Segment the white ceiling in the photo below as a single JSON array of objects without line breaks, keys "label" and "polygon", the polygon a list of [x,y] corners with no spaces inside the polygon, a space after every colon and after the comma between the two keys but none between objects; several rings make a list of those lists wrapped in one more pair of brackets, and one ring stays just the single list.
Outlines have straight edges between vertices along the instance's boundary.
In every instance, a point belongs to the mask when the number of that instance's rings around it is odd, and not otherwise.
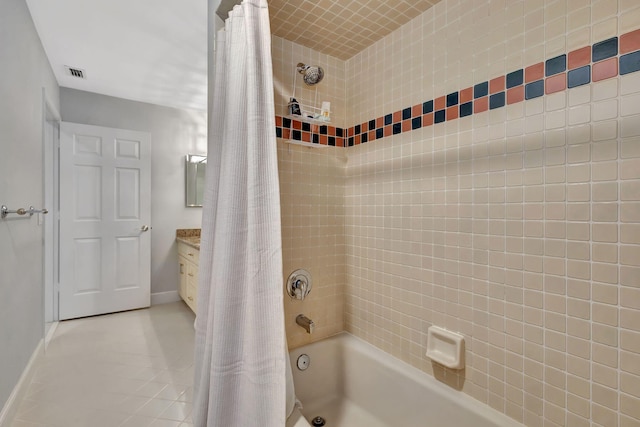
[{"label": "white ceiling", "polygon": [[[26,0],[45,50],[60,86],[161,105],[179,108],[206,110],[207,102],[207,0],[175,0],[169,1],[141,0]],[[65,65],[86,70],[86,80],[74,78],[66,74]]]}]

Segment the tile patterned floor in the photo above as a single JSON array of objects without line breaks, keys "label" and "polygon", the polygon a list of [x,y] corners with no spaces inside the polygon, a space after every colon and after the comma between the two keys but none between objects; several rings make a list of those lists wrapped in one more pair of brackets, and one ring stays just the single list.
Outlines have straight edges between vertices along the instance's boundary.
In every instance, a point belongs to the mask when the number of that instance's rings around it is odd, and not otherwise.
[{"label": "tile patterned floor", "polygon": [[177,302],[134,311],[61,322],[58,326],[45,354],[36,361],[34,376],[25,399],[21,404],[11,427],[181,427],[192,426],[191,416],[194,332],[193,327],[194,315],[183,302]]}]

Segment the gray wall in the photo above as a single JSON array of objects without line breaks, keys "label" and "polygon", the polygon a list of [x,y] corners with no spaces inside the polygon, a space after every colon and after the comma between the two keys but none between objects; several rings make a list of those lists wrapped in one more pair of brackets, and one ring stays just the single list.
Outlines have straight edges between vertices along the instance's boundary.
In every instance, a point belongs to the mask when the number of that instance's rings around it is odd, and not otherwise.
[{"label": "gray wall", "polygon": [[[5,204],[12,209],[32,205],[39,207],[43,202],[42,87],[46,90],[48,98],[55,108],[59,108],[58,86],[24,0],[0,0],[0,68],[2,77],[0,81],[0,204]],[[7,400],[43,334],[43,279],[42,268],[43,246],[43,227],[38,225],[35,217],[31,219],[0,220],[0,408],[4,407]]]},{"label": "gray wall", "polygon": [[200,228],[201,222],[202,208],[185,208],[184,179],[185,175],[184,164],[186,154],[204,154],[207,150],[206,112],[170,108],[61,87],[61,113],[63,121],[150,132],[152,139],[152,173],[151,216],[153,225],[151,244],[151,293],[177,291],[179,279],[175,232],[177,228]]}]

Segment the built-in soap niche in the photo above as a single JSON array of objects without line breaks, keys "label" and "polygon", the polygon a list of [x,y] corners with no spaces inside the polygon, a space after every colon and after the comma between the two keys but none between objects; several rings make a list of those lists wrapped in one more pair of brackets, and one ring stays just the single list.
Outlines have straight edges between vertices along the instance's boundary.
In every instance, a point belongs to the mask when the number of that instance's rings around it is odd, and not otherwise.
[{"label": "built-in soap niche", "polygon": [[464,369],[465,365],[464,356],[464,338],[461,334],[447,330],[437,326],[432,326],[428,328],[426,356],[435,362],[448,368],[457,370]]}]

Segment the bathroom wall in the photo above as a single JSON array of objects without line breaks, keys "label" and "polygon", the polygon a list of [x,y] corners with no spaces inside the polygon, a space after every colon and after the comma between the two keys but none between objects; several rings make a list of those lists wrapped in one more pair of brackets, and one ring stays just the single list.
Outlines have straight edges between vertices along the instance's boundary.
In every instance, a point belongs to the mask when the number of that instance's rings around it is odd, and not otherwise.
[{"label": "bathroom wall", "polygon": [[[59,108],[58,86],[24,0],[1,0],[0,5],[0,67],[4,77],[0,82],[0,190],[0,204],[6,204],[11,210],[32,205],[40,207],[43,202],[43,144],[42,139],[43,87],[53,108]],[[42,260],[43,256],[43,227],[38,225],[35,218],[30,218],[0,220],[0,412],[12,391],[43,335],[44,321]]]},{"label": "bathroom wall", "polygon": [[[299,268],[307,269],[312,275],[313,290],[304,301],[292,300],[285,295],[285,324],[289,347],[294,348],[330,336],[343,330],[343,311],[345,273],[344,218],[344,183],[346,159],[346,149],[335,147],[306,147],[288,144],[278,138],[278,150],[282,219],[283,257],[283,286],[290,273]],[[276,103],[276,115],[281,116],[286,115],[287,105],[293,90],[295,68],[298,62],[324,67],[325,75],[324,80],[309,91],[297,74],[296,99],[302,103],[315,102],[315,88],[318,88],[317,101],[330,101],[332,109],[332,126],[345,126],[344,61],[317,52],[273,35],[272,40],[272,53],[274,68],[274,92]],[[316,324],[315,332],[311,335],[295,323],[295,317],[302,312]]]},{"label": "bathroom wall", "polygon": [[61,113],[64,121],[150,132],[152,137],[151,184],[151,216],[153,228],[151,242],[151,283],[152,301],[159,297],[159,302],[172,296],[162,292],[173,292],[176,299],[179,279],[175,233],[177,228],[200,228],[202,208],[185,208],[185,154],[203,154],[207,152],[207,120],[205,111],[183,110],[144,103],[61,87]]},{"label": "bathroom wall", "polygon": [[[313,148],[291,145],[280,140],[278,144],[279,174],[280,181],[283,251],[283,285],[291,273],[300,268],[308,270],[312,277],[312,290],[304,301],[294,300],[285,295],[285,325],[289,347],[293,348],[328,337],[344,330],[343,320],[345,271],[344,219],[344,177],[346,158],[344,148],[333,147]],[[302,313],[315,322],[315,330],[311,336],[295,322],[296,316]]]},{"label": "bathroom wall", "polygon": [[[329,101],[331,105],[331,126],[343,127],[347,125],[346,120],[345,61],[326,55],[276,36],[272,36],[272,52],[275,104],[275,113],[279,116],[286,116],[289,100],[294,94],[294,82],[295,84],[295,98],[302,104],[314,106],[320,109],[322,101]],[[302,81],[303,76],[295,70],[298,63],[322,67],[325,73],[324,79],[316,85],[308,86]]]},{"label": "bathroom wall", "polygon": [[[383,129],[384,137],[368,142],[356,135],[347,149],[345,327],[349,331],[528,426],[640,426],[640,71],[618,77],[617,55],[596,65],[597,58],[585,59],[592,71],[589,82],[566,90],[566,75],[561,73],[530,92],[521,84],[504,102],[504,95],[474,101],[474,110],[457,106],[473,99],[474,85],[499,78],[490,85],[504,91],[504,75],[586,47],[569,58],[581,63],[593,44],[640,28],[640,3],[633,0],[486,1],[444,0],[430,10],[346,62],[347,126],[367,123],[428,101],[449,102],[444,96],[455,93],[462,98],[434,126],[432,112],[413,122],[399,121],[398,131]],[[466,338],[466,370],[459,372],[440,369],[425,359],[426,331],[431,324],[462,332]]]}]

